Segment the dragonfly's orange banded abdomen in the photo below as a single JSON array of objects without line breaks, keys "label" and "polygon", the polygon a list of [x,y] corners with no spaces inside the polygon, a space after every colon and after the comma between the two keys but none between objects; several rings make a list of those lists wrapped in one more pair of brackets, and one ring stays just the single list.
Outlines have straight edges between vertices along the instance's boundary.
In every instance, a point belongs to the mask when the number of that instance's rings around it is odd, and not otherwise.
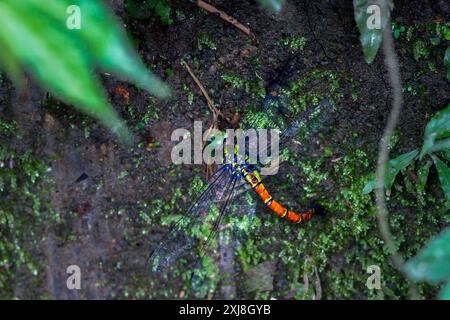
[{"label": "dragonfly's orange banded abdomen", "polygon": [[266,205],[280,217],[285,218],[289,221],[295,223],[305,222],[311,219],[312,215],[315,213],[315,209],[311,208],[306,211],[302,213],[297,213],[288,209],[275,200],[273,198],[262,182],[260,177],[257,171],[248,171],[244,169],[243,171],[243,175],[245,179],[250,185],[253,189],[260,197]]}]

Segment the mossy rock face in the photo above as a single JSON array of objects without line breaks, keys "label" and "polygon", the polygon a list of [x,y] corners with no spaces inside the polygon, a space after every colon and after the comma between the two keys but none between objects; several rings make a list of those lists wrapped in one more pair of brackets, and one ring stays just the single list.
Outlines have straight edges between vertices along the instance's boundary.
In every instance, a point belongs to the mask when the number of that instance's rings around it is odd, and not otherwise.
[{"label": "mossy rock face", "polygon": [[[221,1],[220,8],[252,27],[258,38],[257,44],[229,25],[183,1],[171,1],[173,24],[165,25],[152,11],[142,20],[133,18],[123,5],[118,9],[145,62],[173,88],[173,99],[161,102],[129,84],[130,105],[114,92],[123,82],[109,76],[102,77],[112,104],[136,136],[137,144],[130,149],[117,144],[114,136],[91,119],[76,112],[31,85],[27,111],[17,102],[28,97],[18,96],[5,76],[0,79],[0,298],[106,299],[125,299],[221,298],[221,286],[234,286],[237,298],[278,299],[397,299],[410,297],[406,278],[394,268],[378,230],[374,194],[364,194],[363,189],[375,170],[379,141],[390,110],[389,88],[380,54],[369,67],[360,53],[351,1],[342,7],[333,7],[327,2],[288,1],[290,13],[275,18],[256,8],[253,1]],[[274,197],[290,208],[302,211],[315,199],[328,210],[327,217],[315,217],[305,225],[291,225],[271,212],[250,192],[235,200],[226,219],[231,231],[237,229],[233,256],[229,258],[233,276],[225,278],[220,266],[220,247],[215,243],[213,252],[198,266],[188,259],[179,259],[182,267],[170,269],[167,275],[151,273],[144,261],[174,222],[184,214],[206,182],[206,168],[195,165],[174,165],[169,158],[173,145],[169,135],[177,128],[191,129],[194,121],[202,120],[205,128],[211,123],[212,115],[201,92],[180,64],[181,59],[188,63],[220,110],[232,123],[219,119],[217,125],[220,129],[243,127],[257,118],[266,95],[273,88],[283,99],[288,120],[310,109],[305,125],[282,153],[283,162],[277,175],[268,177],[263,181]],[[448,83],[442,59],[449,39],[435,40],[438,24],[433,9],[422,2],[416,5],[397,3],[393,15],[400,34],[395,44],[401,65],[405,102],[400,122],[390,148],[391,157],[416,149],[423,144],[423,131],[430,115],[435,114],[448,96]],[[450,221],[435,170],[431,169],[427,184],[420,194],[416,193],[417,168],[408,168],[398,175],[388,195],[389,219],[398,249],[406,259],[415,256],[431,236],[436,234]],[[70,293],[65,287],[67,265],[79,264],[83,275],[82,290]],[[373,264],[381,268],[381,290],[367,289],[367,268]],[[424,298],[435,298],[439,287],[419,284],[419,292]],[[192,286],[192,270],[199,270],[199,286]],[[314,112],[323,99],[330,101],[330,108]],[[295,72],[281,72],[294,66]]]}]

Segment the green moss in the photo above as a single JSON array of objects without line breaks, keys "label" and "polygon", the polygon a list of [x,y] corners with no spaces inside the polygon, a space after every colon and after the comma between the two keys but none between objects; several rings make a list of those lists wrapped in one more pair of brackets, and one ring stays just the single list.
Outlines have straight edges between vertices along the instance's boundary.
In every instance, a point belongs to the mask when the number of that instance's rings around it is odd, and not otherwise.
[{"label": "green moss", "polygon": [[430,52],[425,42],[421,40],[419,40],[415,42],[413,46],[413,51],[414,59],[417,61],[419,61],[423,59],[427,59],[429,57],[430,53]]},{"label": "green moss", "polygon": [[210,50],[216,50],[216,46],[213,41],[209,38],[207,34],[202,32],[202,33],[199,34],[197,41],[197,46],[199,50],[209,49]]},{"label": "green moss", "polygon": [[296,53],[301,52],[304,48],[306,44],[306,38],[301,36],[293,36],[291,37],[283,38],[277,42],[277,45],[283,46],[288,48],[291,53]]},{"label": "green moss", "polygon": [[[441,44],[449,40],[450,36],[450,23],[446,22],[433,22],[431,23],[421,23],[423,24],[416,23],[411,25],[406,28],[406,34],[405,38],[407,42],[411,42],[412,44],[411,50],[414,58],[417,62],[422,62],[426,67],[419,71],[415,78],[417,78],[428,72],[437,73],[439,69],[435,62],[437,57],[439,61],[439,55],[442,55],[441,50]],[[407,91],[415,93],[416,89],[409,87]],[[394,23],[394,25],[399,23]]]},{"label": "green moss", "polygon": [[[377,227],[373,195],[363,195],[362,190],[369,174],[374,171],[377,150],[357,149],[352,145],[340,146],[331,145],[319,136],[322,142],[319,152],[283,152],[289,167],[286,174],[267,179],[267,185],[276,198],[296,210],[308,207],[311,200],[316,199],[330,211],[326,218],[316,217],[306,225],[292,225],[276,217],[251,193],[237,199],[230,209],[225,221],[237,235],[236,267],[246,272],[266,261],[276,261],[277,270],[274,276],[278,286],[271,292],[260,292],[253,294],[257,299],[284,298],[290,294],[299,299],[312,299],[315,270],[319,273],[324,298],[402,298],[408,295],[406,280],[392,266]],[[34,258],[32,252],[38,248],[42,239],[34,235],[42,235],[45,220],[59,224],[74,217],[76,213],[68,212],[62,217],[49,209],[44,201],[42,182],[46,167],[32,153],[17,155],[15,151],[2,140],[0,163],[0,196],[7,194],[7,206],[0,208],[0,222],[2,230],[12,222],[18,228],[4,237],[0,243],[0,292],[7,298],[12,297],[12,292],[2,288],[12,288],[17,270],[23,270],[37,283],[41,281],[45,266]],[[144,239],[152,239],[180,217],[205,184],[200,166],[195,168],[195,176],[187,187],[181,174],[186,168],[181,166],[154,167],[136,179],[151,182],[157,177],[165,187],[163,196],[143,193],[142,200],[104,213],[105,220],[120,217],[127,225],[123,238],[132,248]],[[431,235],[436,233],[444,221],[449,222],[450,216],[443,214],[442,198],[433,194],[434,186],[429,186],[427,192],[416,193],[415,168],[408,168],[399,178],[388,196],[392,229],[398,249],[406,258],[414,255]],[[196,269],[196,278],[192,281],[192,261],[181,261],[183,266],[166,276],[155,277],[139,271],[127,273],[125,282],[111,292],[115,298],[155,298],[204,297],[211,294],[220,286],[221,276],[217,266],[217,242],[213,241],[211,252]],[[357,83],[334,71],[316,67],[302,75],[281,92],[289,115],[294,118],[305,110],[313,110],[322,99],[328,99],[334,108],[342,107],[344,94],[350,95],[353,101],[361,100]],[[252,97],[252,103],[242,121],[243,125],[257,119],[257,126],[263,127],[276,119],[270,114],[257,112],[266,93],[263,81],[256,77],[247,79],[238,74],[224,74],[221,79],[236,90],[242,90]],[[423,41],[417,48],[418,60],[430,70],[435,70],[430,60],[433,56],[435,43],[423,38],[419,26],[409,26],[400,36],[398,41],[411,41],[408,46],[412,55],[416,41]],[[367,267],[374,264],[381,266],[383,288],[379,291],[366,289]],[[159,120],[160,111],[152,97],[143,113],[141,131],[153,120]],[[305,41],[300,37],[294,37],[277,43],[292,52],[304,51]],[[302,142],[314,131],[315,121],[325,110],[315,112],[295,140]],[[1,138],[15,136],[14,124],[0,120]],[[149,154],[133,150],[133,169],[141,168]],[[215,44],[205,35],[198,38],[199,50],[215,50]],[[201,239],[212,229],[206,225],[200,228],[185,231]],[[421,96],[423,88],[406,83],[405,92]],[[432,298],[437,288],[430,286],[419,286],[420,292]],[[111,267],[110,273],[121,271],[129,262],[118,260]],[[75,241],[78,235],[70,230],[60,233],[61,239]],[[397,132],[389,148],[394,152],[402,134]],[[184,85],[187,102],[193,104],[194,94]],[[134,173],[130,170],[119,174],[122,184]],[[136,120],[141,117],[140,111],[131,107],[130,118]],[[69,115],[67,120],[72,123],[83,123],[80,117]],[[16,165],[11,171],[6,171],[12,154]],[[261,67],[258,57],[253,57],[254,69]],[[364,133],[346,132],[354,140]],[[24,231],[30,222],[34,227],[28,236]],[[304,277],[309,278],[310,284],[305,293]],[[438,30],[442,35],[446,32],[441,25]],[[161,285],[162,280],[170,282],[170,286]],[[196,66],[201,66],[201,61],[193,59]],[[256,205],[256,217],[251,215]],[[87,128],[85,136],[91,136]],[[424,67],[421,74],[429,71]]]},{"label": "green moss", "polygon": [[194,93],[185,85],[187,84],[183,84],[183,90],[187,95],[187,101],[189,105],[192,105],[194,101]]},{"label": "green moss", "polygon": [[247,93],[250,93],[253,99],[262,99],[265,95],[264,81],[259,78],[245,79],[237,75],[229,74],[223,74],[221,77],[225,83],[229,83],[235,89],[243,90]]},{"label": "green moss", "polygon": [[152,120],[159,120],[159,115],[160,111],[157,105],[156,106],[156,101],[153,97],[149,99],[149,102],[146,109],[143,117],[142,118],[143,123],[147,125]]},{"label": "green moss", "polygon": [[40,295],[36,292],[45,279],[46,262],[38,258],[42,254],[41,250],[43,241],[45,241],[45,228],[47,223],[61,223],[60,215],[50,208],[44,199],[48,189],[42,185],[44,175],[48,169],[41,159],[36,157],[31,150],[25,152],[16,150],[13,146],[13,139],[18,144],[16,139],[20,139],[16,133],[15,123],[0,118],[0,196],[2,203],[0,210],[0,262],[0,297],[4,299],[14,298],[14,290],[18,275],[20,274],[31,279],[29,295]]}]

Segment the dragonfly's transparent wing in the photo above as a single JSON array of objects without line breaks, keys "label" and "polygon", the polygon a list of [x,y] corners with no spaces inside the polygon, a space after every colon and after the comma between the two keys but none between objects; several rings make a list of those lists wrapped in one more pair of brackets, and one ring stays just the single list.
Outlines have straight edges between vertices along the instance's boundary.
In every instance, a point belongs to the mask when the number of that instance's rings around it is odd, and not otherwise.
[{"label": "dragonfly's transparent wing", "polygon": [[[283,148],[287,146],[287,144],[293,140],[299,144],[303,141],[310,139],[312,135],[318,132],[322,128],[327,125],[330,119],[328,119],[332,113],[332,107],[328,100],[323,100],[316,106],[308,109],[302,112],[294,118],[284,130],[279,134],[279,145],[280,155]],[[277,163],[281,165],[280,159],[276,159],[271,155],[266,158],[266,163],[261,163],[262,161],[257,164],[260,167],[269,163]],[[258,151],[258,155],[266,155],[270,149],[270,144],[264,148]],[[272,173],[266,168],[264,175],[271,175]],[[273,167],[276,173],[278,171],[278,167]],[[300,141],[294,140],[298,138]]]},{"label": "dragonfly's transparent wing", "polygon": [[272,95],[272,93],[268,93],[264,99],[262,104],[262,108],[249,113],[242,121],[242,127],[247,130],[248,129],[256,129],[260,128],[269,129],[277,129],[281,131],[286,125],[287,116],[286,113],[287,110],[285,106],[286,102],[284,98],[280,96],[276,95]]},{"label": "dragonfly's transparent wing", "polygon": [[[225,188],[224,196],[217,202],[218,214],[210,233],[207,238],[202,244],[197,262],[191,274],[190,289],[195,297],[203,297],[215,287],[219,281],[230,281],[234,276],[234,250],[239,242],[238,238],[241,230],[244,226],[246,220],[248,225],[251,218],[249,215],[253,213],[246,202],[241,198],[234,202],[235,196],[234,189],[243,180],[236,174]],[[211,270],[212,265],[215,270],[212,274],[206,270]],[[217,276],[212,277],[215,272]]]},{"label": "dragonfly's transparent wing", "polygon": [[[195,261],[206,252],[210,242],[219,228],[221,220],[225,213],[236,183],[236,178],[233,178],[226,169],[226,166],[223,166],[211,177],[210,182],[197,199],[169,231],[156,248],[150,255],[149,260],[152,270],[160,272],[175,264],[179,258],[191,256]],[[198,245],[200,245],[200,255],[197,251]],[[223,202],[222,199],[228,199]]]},{"label": "dragonfly's transparent wing", "polygon": [[327,115],[330,114],[332,107],[328,100],[324,99],[317,106],[309,108],[298,115],[295,118],[289,125],[280,135],[280,146],[282,147],[286,145],[291,139],[295,138],[299,134],[301,130],[307,130],[309,135],[313,134],[316,132],[325,124]]},{"label": "dragonfly's transparent wing", "polygon": [[205,255],[209,253],[210,245],[215,238],[218,232],[224,217],[229,210],[229,207],[233,198],[234,190],[237,184],[240,179],[237,175],[233,176],[230,175],[230,179],[226,185],[224,185],[222,190],[220,190],[220,195],[216,199],[217,208],[218,214],[213,223],[208,235],[205,240],[202,244],[201,248],[200,259]]},{"label": "dragonfly's transparent wing", "polygon": [[226,172],[225,167],[222,167],[211,177],[209,182],[199,195],[195,201],[182,216],[169,230],[149,256],[149,261],[153,271],[162,271],[174,262],[187,251],[192,248],[196,239],[189,234],[189,230],[206,219],[206,213],[214,202],[214,197],[220,196],[219,192],[227,182],[231,179],[230,175]]}]

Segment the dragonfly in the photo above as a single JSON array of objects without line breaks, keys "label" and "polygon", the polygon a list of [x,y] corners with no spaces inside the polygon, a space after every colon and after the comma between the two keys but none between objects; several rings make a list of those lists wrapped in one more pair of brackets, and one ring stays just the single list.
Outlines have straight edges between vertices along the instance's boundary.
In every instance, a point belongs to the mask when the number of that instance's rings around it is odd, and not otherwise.
[{"label": "dragonfly", "polygon": [[[296,211],[285,206],[274,198],[264,183],[260,170],[262,164],[256,164],[248,161],[248,156],[243,160],[237,161],[236,157],[223,157],[229,160],[221,164],[198,195],[196,199],[179,219],[169,230],[151,253],[148,260],[152,270],[158,272],[165,271],[188,253],[195,255],[195,247],[201,245],[196,258],[197,262],[207,254],[210,243],[221,229],[222,222],[229,212],[231,204],[239,193],[249,191],[253,192],[265,205],[271,211],[279,217],[291,223],[304,223],[312,219],[316,215],[324,216],[326,212],[322,206],[314,201],[307,209]],[[278,93],[272,91],[267,94],[263,102],[262,115],[271,115],[273,119],[284,119],[285,107]],[[307,110],[290,123],[280,134],[279,139],[281,147],[297,135],[299,131],[308,121],[308,115],[312,114],[311,110]],[[225,156],[230,152],[225,148],[227,135],[219,135],[208,142],[222,143],[224,147],[223,151]],[[314,110],[318,110],[329,106],[328,101],[324,100]],[[210,225],[205,237],[198,236],[206,225]],[[257,123],[259,119],[255,119],[246,126],[250,128]],[[278,125],[273,123],[271,125],[276,127]],[[214,210],[214,214],[208,214]]]}]

